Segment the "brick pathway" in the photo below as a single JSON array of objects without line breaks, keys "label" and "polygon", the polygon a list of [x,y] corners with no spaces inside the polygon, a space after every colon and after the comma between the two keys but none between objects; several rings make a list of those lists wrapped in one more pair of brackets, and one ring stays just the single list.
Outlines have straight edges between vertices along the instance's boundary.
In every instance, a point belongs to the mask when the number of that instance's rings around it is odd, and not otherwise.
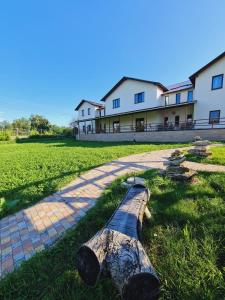
[{"label": "brick pathway", "polygon": [[[119,159],[95,168],[85,173],[58,192],[44,199],[28,209],[25,209],[13,215],[8,216],[0,220],[0,276],[12,271],[15,267],[19,266],[21,262],[28,259],[37,252],[45,249],[51,245],[69,228],[75,225],[95,203],[107,185],[111,183],[117,177],[129,173],[143,171],[152,168],[164,169],[163,163],[170,155],[174,150],[167,150],[153,151],[148,153],[133,155]],[[195,164],[195,168],[202,167],[202,164]],[[189,165],[194,163],[186,162]]]}]

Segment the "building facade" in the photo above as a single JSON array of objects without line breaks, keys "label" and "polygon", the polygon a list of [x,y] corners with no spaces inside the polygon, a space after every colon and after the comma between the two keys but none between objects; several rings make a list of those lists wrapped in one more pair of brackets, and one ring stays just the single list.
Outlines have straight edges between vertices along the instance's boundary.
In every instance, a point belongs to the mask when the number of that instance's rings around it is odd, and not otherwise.
[{"label": "building facade", "polygon": [[[162,83],[151,81],[128,77],[124,77],[114,86],[109,91],[101,100],[101,102],[96,102],[83,99],[75,109],[78,113],[77,128],[78,139],[93,140],[93,135],[104,134],[104,138],[108,134],[126,134],[134,133],[136,137],[140,133],[147,132],[145,133],[168,131],[223,129],[225,126],[225,88],[224,84],[225,62],[225,52],[224,52],[192,75],[190,76],[188,81],[183,82],[166,87]],[[121,136],[118,140],[124,139]]]}]

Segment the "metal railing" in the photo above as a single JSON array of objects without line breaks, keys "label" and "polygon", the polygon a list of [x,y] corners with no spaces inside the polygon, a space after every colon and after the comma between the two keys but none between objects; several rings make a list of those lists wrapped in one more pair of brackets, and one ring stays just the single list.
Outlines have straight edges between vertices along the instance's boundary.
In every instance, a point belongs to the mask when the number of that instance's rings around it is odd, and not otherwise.
[{"label": "metal railing", "polygon": [[120,125],[113,128],[113,124],[105,126],[105,128],[98,127],[89,129],[87,128],[80,131],[81,134],[88,134],[111,133],[119,133],[140,132],[144,132],[167,131],[189,130],[214,129],[218,129],[225,128],[225,118],[218,119],[211,120],[205,119],[183,121],[177,122],[154,123],[147,123],[139,125]]}]

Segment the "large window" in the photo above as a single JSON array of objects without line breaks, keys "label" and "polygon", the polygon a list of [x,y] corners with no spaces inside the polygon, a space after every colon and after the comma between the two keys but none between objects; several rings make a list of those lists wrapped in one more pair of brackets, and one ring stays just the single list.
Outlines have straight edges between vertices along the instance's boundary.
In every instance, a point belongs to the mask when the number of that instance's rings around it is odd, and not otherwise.
[{"label": "large window", "polygon": [[193,91],[191,90],[192,91],[188,91],[187,98],[187,102],[192,102],[193,100]]},{"label": "large window", "polygon": [[121,107],[120,106],[120,99],[118,98],[119,99],[114,99],[113,102],[113,109]]},{"label": "large window", "polygon": [[178,93],[176,95],[176,104],[180,104],[181,95],[182,94]]},{"label": "large window", "polygon": [[91,109],[89,107],[88,109],[88,115],[92,114],[91,113]]},{"label": "large window", "polygon": [[214,76],[212,78],[212,85],[211,89],[214,90],[223,88],[223,74],[218,75]]},{"label": "large window", "polygon": [[209,123],[212,124],[218,124],[220,121],[220,110],[216,110],[214,111],[210,111],[209,114]]},{"label": "large window", "polygon": [[138,93],[134,95],[134,102],[135,104],[139,103],[144,102],[144,92],[140,92],[142,93]]},{"label": "large window", "polygon": [[82,111],[82,116],[84,116],[84,108]]}]

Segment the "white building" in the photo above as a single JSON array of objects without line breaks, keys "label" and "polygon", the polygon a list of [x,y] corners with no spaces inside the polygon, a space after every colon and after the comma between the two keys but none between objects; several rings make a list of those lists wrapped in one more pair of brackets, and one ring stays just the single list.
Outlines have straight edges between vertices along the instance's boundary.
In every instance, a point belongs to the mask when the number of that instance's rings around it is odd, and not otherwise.
[{"label": "white building", "polygon": [[[129,140],[127,133],[135,133],[136,137],[141,132],[149,133],[146,137],[150,136],[152,132],[173,131],[181,131],[202,129],[218,129],[225,128],[225,89],[223,81],[225,70],[225,51],[223,53],[189,77],[188,81],[183,82],[167,87],[158,82],[127,77],[123,77],[116,85],[112,87],[106,95],[101,99],[101,103],[86,100],[82,100],[75,109],[78,113],[78,138],[88,140],[98,140],[97,135],[102,135],[101,140],[110,140],[107,135],[111,133],[117,134],[123,134],[125,140]],[[123,140],[122,135],[118,140]]]}]

